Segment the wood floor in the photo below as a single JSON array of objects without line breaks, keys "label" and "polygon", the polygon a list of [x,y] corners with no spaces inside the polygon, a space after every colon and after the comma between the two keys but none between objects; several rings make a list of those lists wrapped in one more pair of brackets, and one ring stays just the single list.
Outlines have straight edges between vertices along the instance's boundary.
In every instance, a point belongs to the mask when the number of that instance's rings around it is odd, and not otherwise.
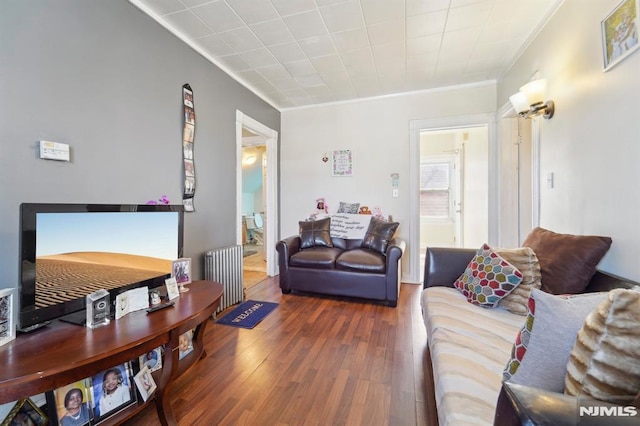
[{"label": "wood floor", "polygon": [[250,288],[267,278],[266,267],[266,261],[264,255],[264,245],[245,244],[244,249],[256,253],[243,257],[243,285],[245,289]]},{"label": "wood floor", "polygon": [[[180,425],[426,425],[424,397],[423,364],[426,336],[419,305],[420,286],[403,284],[397,309],[374,303],[306,295],[281,295],[276,276],[263,281],[247,290],[247,298],[280,303],[279,307],[253,329],[249,330],[220,325],[210,319],[204,338],[207,356],[177,381],[172,390],[172,405]],[[129,421],[128,425],[157,425],[159,420],[152,404]]]}]

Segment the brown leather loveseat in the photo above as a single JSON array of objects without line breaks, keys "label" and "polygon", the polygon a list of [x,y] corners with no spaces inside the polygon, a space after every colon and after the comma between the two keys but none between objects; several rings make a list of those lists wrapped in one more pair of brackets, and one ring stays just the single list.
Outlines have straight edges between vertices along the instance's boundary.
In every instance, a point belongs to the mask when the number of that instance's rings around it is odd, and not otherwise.
[{"label": "brown leather loveseat", "polygon": [[[280,287],[284,294],[289,294],[292,290],[330,295],[361,298],[384,301],[391,307],[396,307],[400,288],[401,258],[405,249],[405,242],[397,238],[391,238],[397,226],[385,235],[385,228],[375,238],[368,232],[364,239],[351,239],[333,238],[329,236],[329,221],[318,220],[314,222],[301,222],[301,233],[279,241],[276,246],[279,256]],[[389,224],[378,221],[374,223],[372,218],[373,226],[369,227],[370,232],[377,225],[382,228]],[[314,230],[305,230],[303,226],[313,226]]]}]

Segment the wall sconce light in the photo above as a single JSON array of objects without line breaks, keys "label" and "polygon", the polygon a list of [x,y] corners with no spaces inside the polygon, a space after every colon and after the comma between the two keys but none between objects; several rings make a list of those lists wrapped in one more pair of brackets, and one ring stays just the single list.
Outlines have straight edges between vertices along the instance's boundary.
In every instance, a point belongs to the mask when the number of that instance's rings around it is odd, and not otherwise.
[{"label": "wall sconce light", "polygon": [[510,101],[517,113],[524,118],[531,118],[542,114],[545,119],[549,119],[553,117],[555,109],[555,105],[553,101],[545,101],[546,79],[540,79],[529,82],[520,88],[520,91],[510,97]]}]

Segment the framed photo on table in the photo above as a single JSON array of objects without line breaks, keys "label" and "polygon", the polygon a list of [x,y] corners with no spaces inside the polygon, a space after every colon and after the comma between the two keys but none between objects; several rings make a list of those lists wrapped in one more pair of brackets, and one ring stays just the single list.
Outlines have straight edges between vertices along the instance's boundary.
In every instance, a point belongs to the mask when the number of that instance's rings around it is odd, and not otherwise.
[{"label": "framed photo on table", "polygon": [[173,261],[172,268],[172,272],[171,276],[176,279],[177,284],[180,285],[191,283],[191,258],[180,258]]},{"label": "framed photo on table", "polygon": [[14,322],[14,289],[0,289],[0,346],[1,346],[15,339],[16,335],[15,323]]},{"label": "framed photo on table", "polygon": [[32,424],[36,426],[43,426],[48,424],[48,418],[42,410],[41,410],[30,398],[18,400],[7,416],[1,423],[3,425],[21,425],[25,424],[27,425]]},{"label": "framed photo on table", "polygon": [[51,417],[56,416],[59,424],[62,426],[82,426],[90,424],[93,418],[93,410],[90,408],[94,405],[91,384],[91,380],[88,378],[61,387],[48,394],[52,394],[53,398],[48,398],[47,402],[50,407],[54,407],[50,413]]},{"label": "framed photo on table", "polygon": [[129,362],[110,368],[93,376],[91,381],[93,393],[95,420],[99,422],[116,413],[130,405],[136,403],[136,392],[132,385]]},{"label": "framed photo on table", "polygon": [[639,16],[639,0],[624,0],[617,5],[601,23],[602,39],[603,59],[604,71],[607,71],[622,61],[640,46],[638,38],[638,29],[640,25]]}]

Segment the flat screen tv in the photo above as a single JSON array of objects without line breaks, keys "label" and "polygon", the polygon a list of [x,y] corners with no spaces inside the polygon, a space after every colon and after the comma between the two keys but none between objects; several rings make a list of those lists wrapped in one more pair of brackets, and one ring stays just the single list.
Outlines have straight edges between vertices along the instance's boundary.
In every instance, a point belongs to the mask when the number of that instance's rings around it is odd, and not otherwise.
[{"label": "flat screen tv", "polygon": [[170,276],[172,261],[183,256],[183,207],[178,205],[50,204],[38,203],[23,203],[20,210],[20,246],[21,256],[18,329],[27,331],[52,320],[84,310],[86,306],[86,295],[100,289],[109,290],[112,304],[117,294],[130,289],[145,286],[153,288],[164,284],[164,279]]}]

